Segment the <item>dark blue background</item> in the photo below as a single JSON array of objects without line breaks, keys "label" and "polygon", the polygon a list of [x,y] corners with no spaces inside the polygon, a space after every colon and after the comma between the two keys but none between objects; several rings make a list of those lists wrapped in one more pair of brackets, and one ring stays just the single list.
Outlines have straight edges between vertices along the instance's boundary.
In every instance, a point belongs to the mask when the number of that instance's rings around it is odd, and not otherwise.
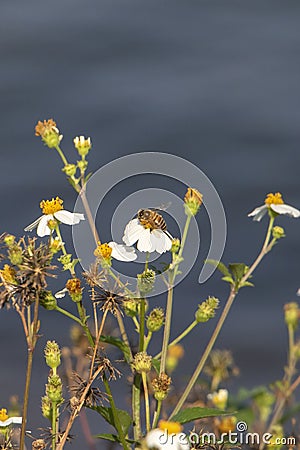
[{"label": "dark blue background", "polygon": [[[94,144],[89,163],[94,170],[119,156],[142,151],[161,151],[183,156],[201,168],[210,178],[219,192],[225,207],[228,223],[228,239],[223,261],[252,261],[257,254],[267,223],[256,224],[247,218],[247,212],[261,203],[268,192],[281,191],[288,203],[300,207],[299,189],[300,99],[299,81],[300,5],[295,1],[189,1],[69,0],[49,2],[2,0],[0,36],[1,172],[1,230],[17,234],[39,214],[39,200],[59,194],[65,198],[65,207],[71,210],[76,197],[65,181],[55,151],[44,147],[34,135],[36,120],[53,117],[64,134],[63,147],[72,155],[72,138],[80,133],[91,136]],[[283,303],[294,300],[299,283],[299,222],[283,217],[279,223],[285,227],[287,236],[254,274],[255,288],[242,291],[218,341],[218,347],[231,349],[242,373],[237,383],[250,387],[258,383],[267,383],[281,376],[285,357],[286,335],[282,314]],[[1,356],[0,407],[4,407],[10,394],[23,392],[26,349],[18,317],[13,311],[0,311],[0,352]],[[55,314],[42,312],[42,337],[35,359],[29,426],[33,430],[42,425],[39,415],[39,400],[48,374],[42,358],[42,348],[47,338],[56,338],[60,344],[66,344],[69,324]],[[173,334],[190,322],[197,304],[209,294],[219,296],[223,305],[227,290],[217,274],[203,286],[197,285],[197,268],[178,289],[175,299]],[[204,325],[188,339],[185,367],[190,372],[210,335],[211,326]],[[95,421],[92,432],[101,431]],[[157,305],[164,300],[155,299]]]}]

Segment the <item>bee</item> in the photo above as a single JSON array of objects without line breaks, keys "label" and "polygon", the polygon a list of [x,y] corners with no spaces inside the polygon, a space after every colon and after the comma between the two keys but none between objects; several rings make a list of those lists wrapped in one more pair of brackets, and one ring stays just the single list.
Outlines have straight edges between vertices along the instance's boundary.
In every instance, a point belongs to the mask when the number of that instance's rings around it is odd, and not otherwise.
[{"label": "bee", "polygon": [[137,214],[138,219],[141,224],[142,225],[147,228],[154,229],[159,229],[165,232],[167,230],[167,226],[165,221],[163,217],[156,211],[152,209],[140,209]]}]

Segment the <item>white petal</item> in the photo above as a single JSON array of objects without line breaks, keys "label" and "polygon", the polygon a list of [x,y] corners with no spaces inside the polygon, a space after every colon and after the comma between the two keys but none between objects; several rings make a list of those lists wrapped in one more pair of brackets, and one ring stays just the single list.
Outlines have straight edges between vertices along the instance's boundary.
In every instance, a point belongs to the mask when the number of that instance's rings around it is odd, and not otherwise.
[{"label": "white petal", "polygon": [[43,237],[51,234],[51,231],[47,224],[49,220],[53,220],[53,215],[51,214],[47,214],[49,215],[43,215],[40,220],[37,229],[37,234],[39,237]]},{"label": "white petal", "polygon": [[155,251],[151,241],[151,234],[150,229],[144,229],[143,227],[143,232],[140,237],[137,243],[137,249],[142,252],[151,252]]},{"label": "white petal", "polygon": [[32,223],[25,228],[24,227],[24,231],[31,231],[37,227],[39,223],[43,216],[41,216]]},{"label": "white petal", "polygon": [[65,297],[65,295],[68,291],[67,288],[65,288],[59,291],[54,294],[55,298],[59,298],[58,299]]},{"label": "white petal", "polygon": [[182,433],[176,434],[175,437],[172,433],[168,435],[168,433],[158,428],[152,430],[146,435],[145,440],[146,444],[148,448],[154,448],[158,450],[189,450],[190,448],[187,437]]},{"label": "white petal", "polygon": [[256,221],[260,221],[265,214],[267,213],[268,207],[268,206],[264,204],[265,205],[260,206],[255,209],[250,213],[249,212],[248,217],[253,217],[253,220]]},{"label": "white petal", "polygon": [[80,221],[85,219],[83,214],[79,213],[73,213],[65,210],[61,210],[54,213],[54,217],[61,222],[65,224],[71,225],[78,224]]},{"label": "white petal", "polygon": [[297,296],[300,296],[300,287],[297,292]]},{"label": "white petal", "polygon": [[112,249],[112,257],[120,261],[134,261],[137,257],[136,253],[134,248],[115,243],[116,242],[111,242],[108,244]]},{"label": "white petal", "polygon": [[124,232],[123,240],[126,245],[130,246],[137,242],[143,234],[145,230],[143,226],[139,223],[138,219],[132,219],[126,226]]},{"label": "white petal", "polygon": [[161,254],[171,249],[172,243],[171,239],[161,230],[153,230],[151,233],[151,241],[155,251],[156,251]]},{"label": "white petal", "polygon": [[271,204],[270,206],[273,211],[279,214],[287,215],[294,218],[299,218],[300,216],[300,211],[297,209],[289,205],[285,204]]}]

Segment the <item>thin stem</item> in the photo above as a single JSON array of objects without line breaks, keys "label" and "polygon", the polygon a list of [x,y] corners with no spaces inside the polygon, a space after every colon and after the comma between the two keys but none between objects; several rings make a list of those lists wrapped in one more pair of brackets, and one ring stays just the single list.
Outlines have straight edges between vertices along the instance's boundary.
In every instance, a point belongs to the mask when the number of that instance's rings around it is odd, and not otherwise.
[{"label": "thin stem", "polygon": [[91,229],[96,246],[97,246],[100,241],[99,235],[94,221],[86,195],[86,186],[83,186],[80,192],[80,196],[88,219],[89,225]]},{"label": "thin stem", "polygon": [[135,374],[133,383],[132,392],[132,404],[133,420],[133,424],[134,440],[137,441],[140,439],[141,435],[141,430],[140,409],[140,393],[141,375],[139,374]]},{"label": "thin stem", "polygon": [[152,426],[152,429],[156,428],[160,414],[162,405],[162,401],[161,400],[157,400],[157,406],[154,414]]},{"label": "thin stem", "polygon": [[81,325],[83,328],[85,332],[89,342],[89,343],[93,349],[94,345],[94,341],[90,331],[86,323],[87,320],[84,308],[81,302],[80,300],[80,302],[76,302],[77,307],[79,316],[81,320]]},{"label": "thin stem", "polygon": [[119,310],[117,310],[116,315],[122,339],[127,346],[129,350],[130,354],[130,359],[132,360],[133,358],[129,341],[124,324],[124,322],[121,314]]},{"label": "thin stem", "polygon": [[145,339],[144,350],[146,351],[147,349],[153,334],[151,331],[149,331],[147,337]]},{"label": "thin stem", "polygon": [[56,402],[52,402],[52,450],[56,450],[56,446],[57,428],[56,430],[57,422],[57,407]]},{"label": "thin stem", "polygon": [[[177,414],[182,407],[195,384],[202,370],[213,347],[220,332],[239,289],[232,286],[227,301],[214,331],[200,360],[191,378],[177,404],[170,416],[170,420],[175,414]],[[258,256],[244,276],[242,278],[239,284],[242,285],[250,276],[266,254],[270,251],[276,241],[274,239],[270,241],[271,234],[274,221],[274,217],[271,216],[270,219],[266,237],[261,250]]]},{"label": "thin stem", "polygon": [[106,319],[108,312],[108,310],[106,309],[103,314],[103,315],[99,329],[97,332],[95,343],[93,341],[93,347],[94,345],[92,359],[91,361],[89,378],[92,378],[93,368],[94,370],[94,365],[97,353],[100,340],[103,330]]},{"label": "thin stem", "polygon": [[61,158],[65,166],[68,165],[68,162],[62,150],[58,144],[55,148],[59,154],[59,155]]},{"label": "thin stem", "polygon": [[172,315],[173,297],[173,287],[171,287],[168,291],[167,301],[166,312],[165,323],[163,341],[161,355],[160,374],[164,373],[165,371],[166,360],[169,342],[170,332],[171,319]]},{"label": "thin stem", "polygon": [[139,339],[139,352],[145,351],[144,350],[145,330],[145,299],[143,298],[141,298],[140,307],[140,320]]},{"label": "thin stem", "polygon": [[[172,347],[171,346],[176,344],[182,340],[185,336],[189,334],[198,323],[195,319],[185,330],[172,341],[169,343],[168,348]],[[161,356],[161,352],[154,356],[155,359],[159,358]]]},{"label": "thin stem", "polygon": [[61,313],[71,319],[75,321],[81,325],[83,328],[83,324],[81,320],[77,317],[71,313],[69,311],[65,310],[57,305],[55,308],[56,311]]},{"label": "thin stem", "polygon": [[146,429],[148,433],[150,430],[150,411],[149,398],[149,394],[147,382],[147,376],[145,372],[144,372],[140,375],[142,375],[143,389],[144,389],[145,407],[146,425]]}]

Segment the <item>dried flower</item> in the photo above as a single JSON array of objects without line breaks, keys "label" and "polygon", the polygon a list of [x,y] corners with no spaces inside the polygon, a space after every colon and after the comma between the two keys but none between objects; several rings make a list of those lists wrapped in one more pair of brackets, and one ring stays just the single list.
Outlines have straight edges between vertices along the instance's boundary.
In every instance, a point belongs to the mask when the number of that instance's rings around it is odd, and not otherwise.
[{"label": "dried flower", "polygon": [[202,204],[203,200],[203,196],[197,189],[188,187],[185,197],[184,196],[185,210],[186,214],[189,215],[195,216],[199,210]]},{"label": "dried flower", "polygon": [[39,121],[38,122],[35,128],[35,135],[41,137],[43,142],[50,148],[54,148],[58,147],[63,137],[63,136],[59,134],[59,130],[56,126],[56,122],[52,119],[47,119],[49,120],[44,120],[43,122]]},{"label": "dried flower", "polygon": [[205,301],[198,305],[198,308],[195,314],[195,318],[197,322],[206,322],[210,319],[214,317],[217,309],[219,305],[219,301],[217,298],[209,296]]},{"label": "dried flower", "polygon": [[151,383],[154,392],[154,396],[156,400],[160,401],[164,400],[167,396],[169,391],[171,382],[171,378],[165,373],[161,373],[158,377],[153,379]]}]

